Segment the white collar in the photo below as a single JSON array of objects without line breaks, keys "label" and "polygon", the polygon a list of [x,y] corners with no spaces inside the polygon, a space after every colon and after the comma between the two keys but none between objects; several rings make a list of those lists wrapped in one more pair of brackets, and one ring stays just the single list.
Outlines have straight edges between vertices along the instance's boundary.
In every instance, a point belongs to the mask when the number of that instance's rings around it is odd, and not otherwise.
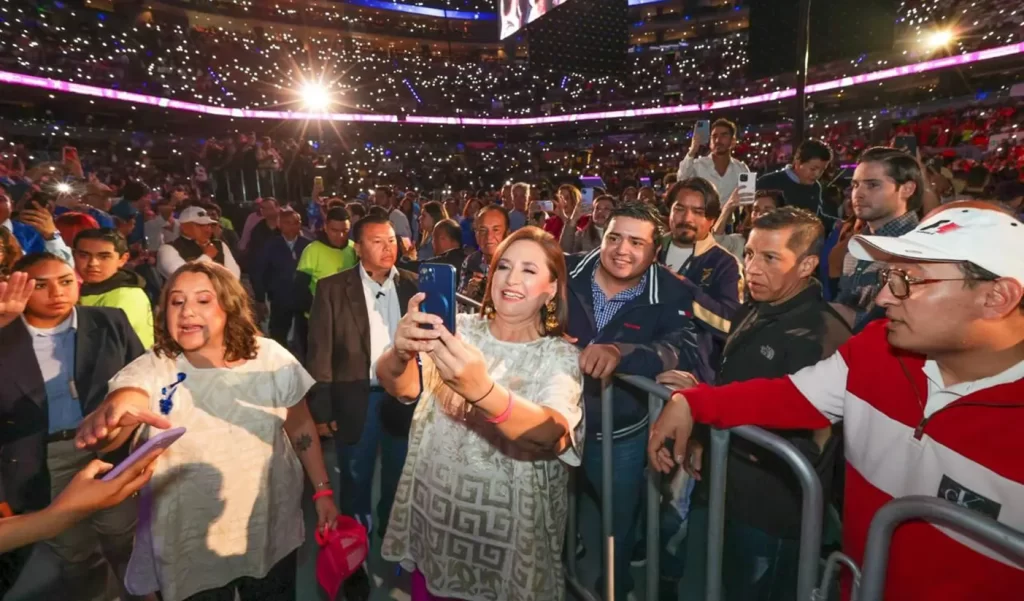
[{"label": "white collar", "polygon": [[370,286],[372,290],[376,291],[385,290],[393,286],[398,276],[398,269],[393,265],[385,281],[384,284],[380,284],[371,278],[365,269],[361,262],[359,264],[359,273],[364,286]]},{"label": "white collar", "polygon": [[0,225],[1,226],[7,229],[7,231],[13,235],[13,226],[12,221],[9,217],[4,223]]},{"label": "white collar", "polygon": [[69,330],[73,330],[77,331],[78,325],[77,308],[73,308],[70,317],[66,319],[55,327],[47,329],[37,328],[28,323],[23,314],[21,318],[31,337],[36,337],[55,336],[63,333]]},{"label": "white collar", "polygon": [[947,387],[944,382],[938,365],[934,360],[928,359],[923,365],[922,370],[929,381],[930,388],[934,387],[934,390],[954,394],[962,397],[989,388],[1019,380],[1024,379],[1024,361],[1019,362],[1000,373],[977,380],[967,382],[963,382]]}]

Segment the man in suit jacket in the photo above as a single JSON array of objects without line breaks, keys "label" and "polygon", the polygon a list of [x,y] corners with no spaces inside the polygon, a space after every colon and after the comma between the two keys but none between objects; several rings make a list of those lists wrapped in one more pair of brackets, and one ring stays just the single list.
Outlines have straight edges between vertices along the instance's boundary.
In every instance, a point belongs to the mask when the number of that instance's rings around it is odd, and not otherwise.
[{"label": "man in suit jacket", "polygon": [[[75,448],[74,435],[83,416],[94,410],[107,395],[107,380],[145,351],[123,311],[115,308],[76,307],[80,290],[74,271],[59,257],[45,252],[24,256],[13,269],[34,279],[33,291],[20,315],[12,311],[0,317],[0,405],[0,500],[15,514],[43,509],[96,454]],[[105,598],[105,569],[97,580],[94,567],[101,554],[122,581],[132,547],[136,517],[136,504],[131,498],[120,505],[101,511],[45,543],[61,560],[65,589],[75,591],[74,599]],[[105,457],[114,464],[122,457]]]},{"label": "man in suit jacket", "polygon": [[293,209],[287,208],[281,211],[278,219],[279,231],[263,244],[250,265],[249,275],[253,288],[258,316],[261,322],[267,311],[266,300],[270,300],[269,315],[269,336],[288,349],[288,335],[296,316],[303,312],[293,284],[299,259],[311,240],[301,235],[301,218]]},{"label": "man in suit jacket", "polygon": [[336,433],[336,447],[342,474],[341,508],[344,513],[355,517],[370,530],[372,526],[371,489],[378,445],[381,450],[381,495],[377,510],[383,535],[405,458],[412,408],[388,396],[376,380],[375,364],[385,348],[391,344],[397,324],[417,290],[416,275],[395,268],[398,253],[397,238],[393,227],[386,217],[367,216],[356,223],[352,235],[360,262],[357,267],[322,279],[318,282],[309,322],[308,370],[327,390],[314,396],[313,411],[317,423],[330,425]]}]

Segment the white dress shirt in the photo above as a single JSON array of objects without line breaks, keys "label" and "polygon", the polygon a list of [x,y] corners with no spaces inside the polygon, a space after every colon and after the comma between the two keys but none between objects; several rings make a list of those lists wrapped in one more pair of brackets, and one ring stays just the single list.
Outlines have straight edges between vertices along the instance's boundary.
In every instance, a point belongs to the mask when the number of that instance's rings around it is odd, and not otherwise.
[{"label": "white dress shirt", "polygon": [[144,224],[144,230],[146,237],[148,250],[153,251],[158,251],[161,245],[171,243],[180,236],[180,227],[178,222],[174,221],[172,226],[168,227],[169,220],[164,219],[162,216],[158,215]]},{"label": "white dress shirt", "polygon": [[720,175],[716,169],[711,155],[696,158],[692,158],[688,155],[680,162],[677,176],[679,180],[694,177],[699,177],[705,179],[714,185],[720,197],[720,201],[723,205],[738,185],[738,177],[740,173],[749,172],[748,168],[743,162],[731,157],[725,175]]},{"label": "white dress shirt", "polygon": [[395,282],[398,277],[398,270],[393,266],[383,285],[372,280],[360,262],[358,267],[367,308],[370,336],[370,372],[369,376],[371,386],[379,385],[376,373],[376,363],[385,350],[392,344],[398,323],[401,317],[400,306]]},{"label": "white dress shirt", "polygon": [[398,237],[404,237],[412,240],[412,230],[407,216],[400,210],[396,208],[392,210],[389,216],[389,219]]},{"label": "white dress shirt", "polygon": [[[43,239],[44,247],[45,251],[58,257],[73,268],[75,267],[71,250],[63,240],[58,231],[54,237],[49,240]],[[11,219],[7,218],[0,226],[4,227],[13,237],[14,233],[14,228]]]},{"label": "white dress shirt", "polygon": [[[162,244],[157,252],[157,268],[159,272],[165,279],[170,277],[174,272],[186,262],[175,247],[169,244]],[[222,246],[224,257],[224,267],[234,274],[236,278],[240,278],[241,274],[239,266],[231,253],[227,244],[222,242]],[[203,261],[214,262],[211,258],[205,254],[201,254],[196,261]]]}]

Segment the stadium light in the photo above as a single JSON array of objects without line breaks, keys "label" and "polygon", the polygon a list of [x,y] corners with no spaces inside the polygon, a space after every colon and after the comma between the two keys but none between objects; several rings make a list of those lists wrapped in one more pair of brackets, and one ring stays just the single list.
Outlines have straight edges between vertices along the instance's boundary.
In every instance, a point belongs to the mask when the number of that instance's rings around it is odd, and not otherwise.
[{"label": "stadium light", "polygon": [[950,29],[939,29],[934,31],[927,35],[925,42],[926,47],[931,50],[937,50],[949,47],[955,38],[954,32]]},{"label": "stadium light", "polygon": [[307,83],[302,87],[301,92],[302,101],[305,107],[310,110],[320,112],[324,112],[330,107],[331,99],[329,92],[324,86],[318,83]]}]

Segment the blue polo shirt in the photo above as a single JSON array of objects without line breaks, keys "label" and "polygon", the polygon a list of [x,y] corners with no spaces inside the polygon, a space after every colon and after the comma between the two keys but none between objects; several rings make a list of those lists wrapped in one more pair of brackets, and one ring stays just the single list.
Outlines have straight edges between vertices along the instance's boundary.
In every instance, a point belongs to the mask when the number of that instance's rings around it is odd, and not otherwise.
[{"label": "blue polo shirt", "polygon": [[69,318],[54,328],[46,329],[35,328],[26,321],[25,325],[31,337],[33,349],[44,381],[48,409],[49,433],[77,428],[83,418],[81,406],[74,383],[75,350],[77,327],[77,309],[74,309]]}]

